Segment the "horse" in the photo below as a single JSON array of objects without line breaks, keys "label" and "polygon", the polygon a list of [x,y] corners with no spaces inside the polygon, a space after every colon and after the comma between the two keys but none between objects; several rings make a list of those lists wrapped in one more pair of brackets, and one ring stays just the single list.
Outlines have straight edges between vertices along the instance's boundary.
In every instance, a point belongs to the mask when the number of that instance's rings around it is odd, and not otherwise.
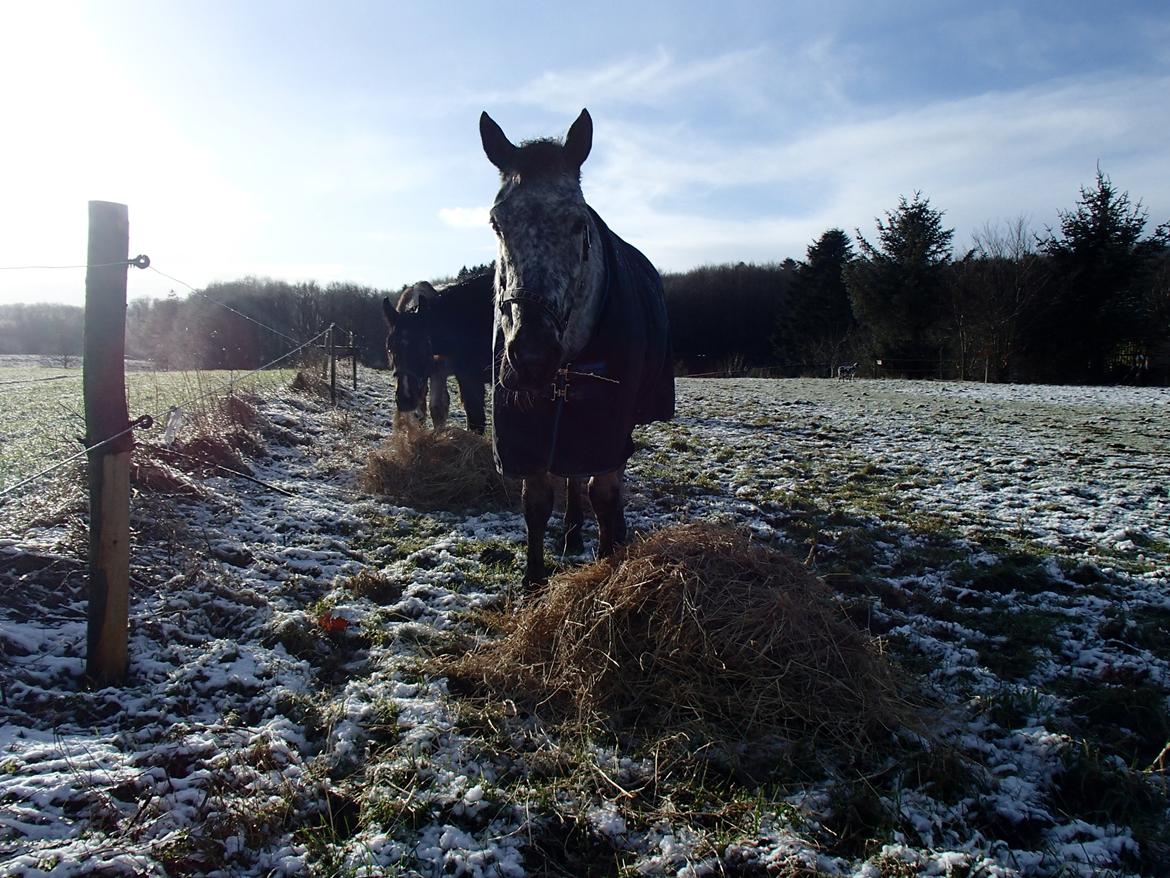
[{"label": "horse", "polygon": [[856,378],[859,363],[855,363],[839,365],[837,369],[837,376],[838,380],[852,380]]},{"label": "horse", "polygon": [[[498,471],[522,479],[522,500],[527,533],[524,584],[531,585],[545,581],[544,538],[553,503],[552,475],[588,481],[588,496],[599,525],[598,555],[607,556],[627,538],[622,485],[625,466],[633,451],[633,426],[674,417],[675,393],[667,315],[661,277],[642,253],[616,235],[584,200],[579,173],[592,148],[593,126],[589,112],[583,109],[563,140],[543,138],[514,145],[485,111],[480,118],[481,143],[487,157],[500,173],[501,185],[489,214],[497,241],[492,346],[493,450]],[[582,523],[566,510],[566,533]]]},{"label": "horse", "polygon": [[[388,297],[383,299],[383,309],[389,329],[386,346],[389,364],[396,374],[396,405],[399,412],[413,414],[424,423],[428,406],[436,430],[445,424],[451,406],[446,377],[455,374],[471,431],[484,434],[486,386],[490,383],[492,350],[489,332],[492,323],[494,284],[492,272],[485,272],[439,290],[424,280],[402,291],[395,306]],[[584,551],[581,479],[566,479],[564,554],[579,554]]]},{"label": "horse", "polygon": [[446,378],[455,375],[470,430],[483,434],[486,426],[486,387],[491,379],[491,349],[490,327],[492,322],[494,279],[489,271],[439,289],[424,280],[403,291],[395,308],[388,297],[383,299],[383,311],[388,327],[386,346],[388,361],[396,376],[395,404],[400,413],[416,413],[424,421],[428,401],[434,427],[439,430],[446,422],[451,407]]}]

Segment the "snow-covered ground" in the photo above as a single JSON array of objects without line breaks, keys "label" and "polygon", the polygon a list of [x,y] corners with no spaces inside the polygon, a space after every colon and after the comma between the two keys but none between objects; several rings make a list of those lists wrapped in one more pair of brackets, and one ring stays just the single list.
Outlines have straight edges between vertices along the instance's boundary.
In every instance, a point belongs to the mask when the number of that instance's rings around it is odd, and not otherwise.
[{"label": "snow-covered ground", "polygon": [[388,376],[363,371],[360,389],[335,410],[319,397],[283,391],[259,402],[265,451],[248,459],[255,480],[206,477],[203,497],[179,500],[142,493],[135,500],[129,683],[91,692],[80,686],[86,637],[84,502],[79,487],[36,490],[0,507],[0,875],[721,875],[1170,875],[1164,749],[1170,737],[1170,393],[1167,389],[1040,387],[889,381],[680,380],[677,420],[638,431],[641,449],[629,468],[629,519],[637,531],[695,519],[738,525],[809,562],[837,592],[847,615],[881,637],[931,707],[929,728],[851,766],[820,766],[754,786],[741,780],[669,781],[657,758],[612,739],[570,740],[499,705],[453,693],[426,659],[482,632],[478,614],[503,604],[518,578],[523,522],[516,509],[460,516],[396,507],[360,492],[357,478],[366,454],[389,430]]}]

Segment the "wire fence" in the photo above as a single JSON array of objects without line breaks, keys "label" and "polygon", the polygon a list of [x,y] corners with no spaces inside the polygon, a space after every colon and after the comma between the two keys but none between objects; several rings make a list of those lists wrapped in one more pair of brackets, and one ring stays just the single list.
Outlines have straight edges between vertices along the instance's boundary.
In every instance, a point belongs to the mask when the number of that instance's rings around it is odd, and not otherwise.
[{"label": "wire fence", "polygon": [[158,270],[158,269],[150,265],[151,270],[163,277],[185,287],[194,295],[220,307],[282,338],[295,344],[298,340],[257,319],[207,295],[187,282]]},{"label": "wire fence", "polygon": [[198,403],[213,396],[219,396],[232,389],[238,384],[296,355],[306,348],[315,344],[327,334],[328,330],[324,330],[314,337],[275,359],[243,375],[218,384],[212,389],[174,404],[164,411],[139,417],[125,429],[107,438],[71,454],[42,470],[0,490],[0,501],[24,487],[38,481],[88,453],[101,449],[137,429],[147,429],[159,422],[174,408],[184,409],[193,407]]},{"label": "wire fence", "polygon": [[[70,447],[58,447],[48,454],[59,458],[52,465],[0,488],[0,503],[23,489],[38,482],[84,456],[105,447],[138,429],[148,429],[175,409],[190,409],[206,399],[228,393],[238,384],[262,372],[269,370],[315,345],[328,335],[330,329],[325,329],[307,340],[299,340],[203,293],[192,285],[181,279],[165,273],[150,265],[149,257],[139,256],[123,261],[96,264],[0,266],[0,270],[12,271],[27,270],[60,270],[101,268],[125,265],[151,269],[161,276],[188,289],[194,294],[272,333],[296,346],[277,357],[240,376],[218,383],[211,389],[173,404],[165,411],[137,418],[122,431],[72,453]],[[22,379],[0,382],[0,388],[11,388],[44,382],[81,378],[81,374]]]},{"label": "wire fence", "polygon": [[0,387],[6,387],[10,386],[72,379],[77,380],[82,376],[78,374],[76,375],[62,375],[49,377],[28,379],[22,379],[7,381],[0,381]]}]

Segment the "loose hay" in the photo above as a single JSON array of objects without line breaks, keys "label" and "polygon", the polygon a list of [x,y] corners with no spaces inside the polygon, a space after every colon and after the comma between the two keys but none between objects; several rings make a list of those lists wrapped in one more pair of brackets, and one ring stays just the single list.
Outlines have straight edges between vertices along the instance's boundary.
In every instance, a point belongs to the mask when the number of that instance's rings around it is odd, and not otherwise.
[{"label": "loose hay", "polygon": [[792,558],[754,543],[747,533],[703,525],[669,528],[643,539],[613,558],[557,576],[543,594],[511,620],[505,637],[453,662],[448,670],[457,678],[479,680],[496,692],[522,702],[535,697],[545,709],[558,710],[572,718],[603,719],[618,727],[636,726],[647,730],[701,728],[705,738],[739,743],[763,736],[818,745],[852,747],[883,737],[906,720],[907,709],[899,696],[898,677],[882,657],[874,640],[848,622],[826,585]]},{"label": "loose hay", "polygon": [[363,478],[364,489],[386,496],[397,504],[427,510],[464,510],[470,508],[496,508],[508,505],[515,493],[496,470],[490,443],[483,436],[452,426],[430,431],[411,416],[397,418],[390,438],[369,456]]},{"label": "loose hay", "polygon": [[292,390],[302,393],[324,397],[330,394],[330,383],[313,372],[307,372],[299,369],[290,384]]}]

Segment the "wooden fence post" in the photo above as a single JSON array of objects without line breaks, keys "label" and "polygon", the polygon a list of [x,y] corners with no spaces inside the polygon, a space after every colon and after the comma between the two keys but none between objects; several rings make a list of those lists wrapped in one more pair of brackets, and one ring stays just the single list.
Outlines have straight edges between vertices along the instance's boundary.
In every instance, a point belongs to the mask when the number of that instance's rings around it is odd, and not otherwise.
[{"label": "wooden fence post", "polygon": [[357,353],[355,342],[355,333],[351,330],[349,333],[349,344],[352,366],[352,382],[353,388],[356,392],[358,386],[357,381],[358,364]]},{"label": "wooden fence post", "polygon": [[128,261],[128,208],[121,204],[93,201],[89,202],[89,224],[84,331],[83,389],[88,453],[90,530],[89,537],[89,580],[86,676],[97,685],[111,685],[123,682],[128,666],[129,471],[133,438],[129,432],[100,447],[93,447],[129,428],[124,370],[125,328]]},{"label": "wooden fence post", "polygon": [[336,353],[335,340],[336,330],[335,325],[331,324],[329,328],[328,341],[328,353],[330,378],[331,400],[332,404],[336,406]]},{"label": "wooden fence post", "polygon": [[323,380],[328,377],[329,363],[328,352],[330,345],[332,331],[331,326],[326,332],[326,336],[325,341],[318,347],[322,352],[322,371],[321,376]]}]

